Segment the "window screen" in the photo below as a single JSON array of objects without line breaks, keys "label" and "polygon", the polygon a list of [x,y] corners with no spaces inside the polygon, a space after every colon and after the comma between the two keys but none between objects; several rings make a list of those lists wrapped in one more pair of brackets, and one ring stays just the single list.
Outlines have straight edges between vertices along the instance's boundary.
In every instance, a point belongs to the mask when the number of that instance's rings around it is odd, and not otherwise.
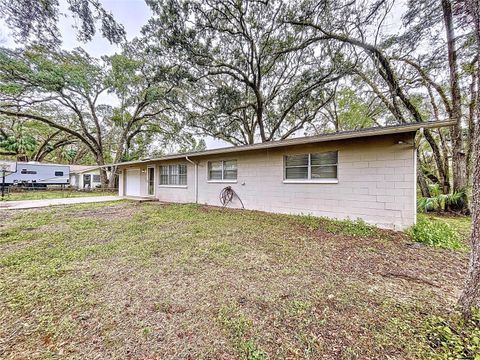
[{"label": "window screen", "polygon": [[222,180],[223,178],[223,164],[222,160],[217,162],[209,162],[208,167],[209,174],[208,179],[211,180]]},{"label": "window screen", "polygon": [[286,156],[285,163],[285,173],[286,179],[308,179],[309,155],[305,154],[306,155],[300,155]]},{"label": "window screen", "polygon": [[285,180],[306,180],[337,179],[338,151],[308,154],[285,156]]},{"label": "window screen", "polygon": [[175,164],[171,165],[167,165],[163,166],[163,165],[159,167],[160,179],[160,185],[187,185],[187,166],[183,164]]},{"label": "window screen", "polygon": [[311,179],[337,179],[337,172],[338,152],[329,152],[323,153],[311,154]]},{"label": "window screen", "polygon": [[227,160],[225,161],[214,161],[208,162],[208,180],[237,180],[237,160]]},{"label": "window screen", "polygon": [[187,183],[187,166],[185,165],[179,165],[179,184],[182,185],[186,185]]},{"label": "window screen", "polygon": [[168,166],[160,166],[160,185],[168,185]]}]

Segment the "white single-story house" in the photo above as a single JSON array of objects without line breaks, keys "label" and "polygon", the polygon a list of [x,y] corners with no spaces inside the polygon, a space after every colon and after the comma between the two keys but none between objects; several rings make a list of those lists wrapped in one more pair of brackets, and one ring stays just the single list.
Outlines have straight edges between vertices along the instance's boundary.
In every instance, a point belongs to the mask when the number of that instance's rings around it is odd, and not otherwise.
[{"label": "white single-story house", "polygon": [[385,228],[403,230],[416,223],[416,162],[415,133],[422,128],[434,128],[453,125],[451,121],[418,123],[335,133],[202,151],[190,153],[169,155],[154,159],[148,159],[117,164],[119,172],[119,196],[150,197],[166,202],[193,203],[212,205],[221,205],[220,194],[225,187],[231,186],[241,200],[235,197],[229,206],[251,209],[277,213],[308,214],[338,219],[361,219],[368,223]]},{"label": "white single-story house", "polygon": [[100,166],[70,165],[70,186],[79,189],[93,189],[101,186],[100,170]]}]

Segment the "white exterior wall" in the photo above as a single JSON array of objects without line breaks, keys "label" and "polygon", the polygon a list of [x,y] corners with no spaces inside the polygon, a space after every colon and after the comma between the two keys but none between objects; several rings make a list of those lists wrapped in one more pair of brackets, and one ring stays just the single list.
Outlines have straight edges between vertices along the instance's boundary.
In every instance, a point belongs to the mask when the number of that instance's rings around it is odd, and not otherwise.
[{"label": "white exterior wall", "polygon": [[70,186],[77,188],[78,186],[79,178],[78,174],[70,173]]},{"label": "white exterior wall", "polygon": [[[231,186],[237,192],[247,209],[294,214],[308,214],[340,219],[362,219],[368,223],[382,227],[403,230],[414,224],[416,215],[415,202],[416,181],[415,176],[415,150],[413,144],[414,134],[407,134],[382,136],[344,141],[326,142],[317,144],[286,147],[211,156],[204,158],[195,157],[190,159],[198,163],[198,204],[220,205],[219,194],[224,187]],[[331,151],[338,150],[338,184],[311,183],[284,183],[284,156],[289,155]],[[183,160],[173,160],[166,162],[155,162],[156,198],[162,201],[173,202],[195,202],[195,166]],[[158,185],[158,165],[166,163],[188,163],[187,187],[166,187]],[[237,159],[237,170],[238,174],[236,182],[208,182],[207,177],[207,162],[213,160],[232,160]],[[142,181],[145,185],[142,194],[146,194],[147,176]],[[239,207],[240,203],[236,200],[231,206]],[[123,189],[121,181],[119,189]]]},{"label": "white exterior wall", "polygon": [[79,189],[83,189],[84,187],[84,180],[83,175],[87,174],[91,175],[91,188],[93,189],[101,185],[101,181],[97,182],[93,182],[93,175],[100,175],[100,170],[97,169],[95,170],[88,171],[77,174],[75,174],[71,173],[70,180],[70,185]]}]

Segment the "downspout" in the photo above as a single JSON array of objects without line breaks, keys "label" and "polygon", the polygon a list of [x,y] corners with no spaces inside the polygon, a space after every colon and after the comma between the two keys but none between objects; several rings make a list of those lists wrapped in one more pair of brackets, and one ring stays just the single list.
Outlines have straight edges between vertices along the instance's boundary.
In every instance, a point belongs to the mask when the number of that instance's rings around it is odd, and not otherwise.
[{"label": "downspout", "polygon": [[194,184],[195,202],[197,205],[198,201],[198,163],[191,160],[190,160],[188,156],[185,156],[185,159],[189,162],[194,165],[194,177],[195,179]]}]

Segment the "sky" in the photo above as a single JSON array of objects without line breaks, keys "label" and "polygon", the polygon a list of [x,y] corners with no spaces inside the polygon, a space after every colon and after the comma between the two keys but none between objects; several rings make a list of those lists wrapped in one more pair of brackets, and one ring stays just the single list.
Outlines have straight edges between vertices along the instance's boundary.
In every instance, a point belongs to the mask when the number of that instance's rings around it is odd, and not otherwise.
[{"label": "sky", "polygon": [[[127,34],[129,40],[140,34],[141,28],[147,21],[151,14],[150,8],[146,4],[144,0],[100,0],[104,8],[112,13],[117,22],[121,23],[125,27]],[[105,39],[98,34],[90,42],[86,43],[78,42],[76,38],[76,34],[73,28],[74,22],[70,17],[62,16],[59,23],[59,28],[61,32],[63,41],[62,48],[70,50],[76,47],[82,47],[90,54],[96,57],[104,55],[110,55],[120,50],[118,46],[112,45]],[[18,45],[9,35],[9,30],[1,19],[0,21],[0,41],[3,46],[14,47]],[[67,9],[66,0],[60,0],[61,8],[62,12]]]},{"label": "sky", "polygon": [[[104,8],[112,13],[117,22],[121,23],[125,27],[128,41],[140,35],[141,28],[145,25],[152,14],[151,10],[146,4],[144,0],[100,0]],[[67,50],[71,50],[77,47],[81,47],[94,57],[99,57],[105,55],[110,55],[120,51],[120,47],[111,44],[98,33],[89,43],[84,43],[77,41],[75,29],[73,29],[74,22],[72,18],[63,15],[59,23],[59,28],[63,39],[62,47]],[[0,46],[13,48],[23,44],[19,44],[10,36],[10,32],[4,22],[0,18]],[[212,149],[231,145],[223,141],[214,139],[210,137],[205,137],[207,148]],[[112,95],[107,95],[99,100],[114,105],[116,100]],[[65,0],[60,0],[61,8],[62,12],[68,8]]]},{"label": "sky", "polygon": [[[117,22],[121,23],[125,28],[128,40],[140,35],[142,27],[146,24],[152,13],[144,0],[100,0],[104,8],[112,13]],[[98,57],[105,55],[111,55],[121,50],[118,46],[111,44],[98,33],[89,43],[84,43],[77,41],[75,29],[73,28],[74,22],[71,18],[65,15],[60,19],[59,26],[62,36],[64,49],[70,50],[80,46],[93,56]],[[404,9],[405,4],[405,0],[398,0],[386,20],[383,27],[383,32],[387,34],[395,32],[401,24],[400,17]],[[9,30],[0,18],[0,46],[15,47],[22,44],[16,43],[9,34]],[[209,149],[229,146],[231,145],[223,141],[214,139],[210,137],[205,137],[206,144]],[[99,99],[104,103],[115,105],[119,101],[112,95],[106,95]],[[61,5],[62,12],[68,13],[66,0],[59,0]]]}]

